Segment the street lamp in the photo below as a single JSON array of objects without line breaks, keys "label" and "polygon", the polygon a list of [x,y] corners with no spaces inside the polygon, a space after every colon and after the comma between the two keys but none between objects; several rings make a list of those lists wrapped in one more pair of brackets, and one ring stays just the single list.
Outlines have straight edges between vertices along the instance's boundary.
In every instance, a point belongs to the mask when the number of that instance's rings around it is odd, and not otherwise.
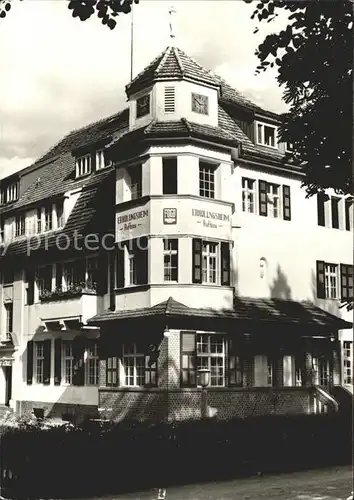
[{"label": "street lamp", "polygon": [[202,388],[201,395],[201,418],[207,418],[208,416],[207,387],[209,386],[210,380],[210,373],[211,373],[210,369],[206,368],[202,368],[198,370],[199,378],[199,383]]}]

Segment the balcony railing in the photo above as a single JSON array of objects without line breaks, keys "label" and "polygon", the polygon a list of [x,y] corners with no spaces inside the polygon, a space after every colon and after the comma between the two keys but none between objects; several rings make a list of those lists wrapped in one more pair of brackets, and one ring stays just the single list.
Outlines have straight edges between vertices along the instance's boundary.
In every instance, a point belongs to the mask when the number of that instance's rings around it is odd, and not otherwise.
[{"label": "balcony railing", "polygon": [[72,298],[78,297],[84,294],[95,295],[97,294],[97,290],[96,283],[86,282],[81,283],[77,284],[64,288],[61,287],[54,290],[53,291],[45,290],[41,292],[39,298],[41,302],[48,302],[64,300]]}]

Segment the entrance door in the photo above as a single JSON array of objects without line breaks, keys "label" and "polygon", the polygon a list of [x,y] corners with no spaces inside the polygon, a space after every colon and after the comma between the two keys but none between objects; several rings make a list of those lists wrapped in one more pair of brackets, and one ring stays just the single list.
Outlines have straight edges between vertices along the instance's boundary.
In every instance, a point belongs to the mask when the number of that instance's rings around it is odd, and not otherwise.
[{"label": "entrance door", "polygon": [[12,398],[12,366],[6,366],[5,369],[5,373],[6,387],[5,392],[6,390],[5,397],[5,405],[9,407],[10,401]]}]

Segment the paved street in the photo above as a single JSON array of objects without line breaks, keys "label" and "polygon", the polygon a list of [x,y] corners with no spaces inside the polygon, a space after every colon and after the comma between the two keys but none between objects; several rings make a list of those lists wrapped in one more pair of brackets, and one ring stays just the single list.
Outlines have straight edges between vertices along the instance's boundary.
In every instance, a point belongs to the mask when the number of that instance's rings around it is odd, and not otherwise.
[{"label": "paved street", "polygon": [[[171,488],[167,490],[166,500],[288,500],[346,500],[352,490],[352,468],[348,466],[295,473],[236,480],[219,483],[212,483],[193,485],[176,488]],[[154,491],[111,497],[111,500],[154,500],[158,497]]]}]

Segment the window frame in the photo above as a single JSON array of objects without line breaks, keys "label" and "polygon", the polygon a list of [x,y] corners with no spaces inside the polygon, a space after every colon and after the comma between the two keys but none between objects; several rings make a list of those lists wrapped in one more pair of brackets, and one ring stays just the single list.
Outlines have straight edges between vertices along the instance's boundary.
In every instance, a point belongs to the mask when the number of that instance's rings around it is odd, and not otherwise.
[{"label": "window frame", "polygon": [[[282,214],[281,205],[281,196],[280,192],[281,185],[275,183],[267,182],[266,186],[267,192],[267,217],[276,219],[280,219]],[[274,203],[275,199],[277,202],[277,204]]]},{"label": "window frame", "polygon": [[[339,289],[339,266],[340,265],[326,262],[324,264],[324,279],[325,299],[338,300],[340,296]],[[331,278],[335,278],[335,287],[332,286],[330,282]],[[329,296],[332,294],[331,291],[334,287],[335,291],[335,297]],[[329,269],[330,267],[334,267],[334,271]]]},{"label": "window frame", "polygon": [[[136,119],[139,119],[145,116],[148,116],[151,112],[151,93],[147,93],[136,98]],[[147,103],[144,103],[143,100],[147,100]]]},{"label": "window frame", "polygon": [[[256,144],[274,149],[278,149],[278,126],[270,124],[260,121],[256,121],[255,124],[255,130]],[[268,144],[265,143],[265,128],[269,128],[274,130],[274,145]],[[259,127],[261,127],[261,132],[259,135]],[[258,136],[260,135],[261,137]]]},{"label": "window frame", "polygon": [[[45,357],[45,345],[44,341],[34,341],[34,353],[33,360],[34,368],[33,372],[35,384],[39,384],[44,385],[44,375],[45,375],[44,371]],[[42,352],[39,352],[41,348]]]},{"label": "window frame", "polygon": [[77,157],[76,162],[76,177],[78,178],[83,177],[90,174],[92,171],[92,154],[88,153],[81,156]]},{"label": "window frame", "polygon": [[6,203],[9,203],[17,200],[18,198],[18,191],[19,189],[18,182],[14,182],[14,183],[9,184],[6,189]]},{"label": "window frame", "polygon": [[99,384],[100,365],[99,354],[99,350],[98,343],[96,339],[87,339],[87,343],[85,353],[86,351],[85,358],[85,386],[98,386]]},{"label": "window frame", "polygon": [[10,340],[10,336],[9,334],[13,333],[13,321],[14,317],[13,312],[13,302],[7,302],[4,304],[5,310],[5,335],[7,340]]},{"label": "window frame", "polygon": [[[211,240],[204,239],[202,240],[201,257],[201,283],[207,285],[219,285],[221,280],[220,273],[220,242],[216,242]],[[215,281],[210,281],[210,269],[215,275]],[[211,265],[210,259],[215,259],[215,263],[214,270]],[[215,248],[214,252],[209,251],[212,244]],[[207,278],[204,280],[205,272]],[[206,251],[205,247],[209,248]]]},{"label": "window frame", "polygon": [[[164,282],[171,283],[178,283],[179,261],[179,242],[178,238],[163,238],[163,251],[164,273]],[[166,270],[169,277],[170,278],[166,278]],[[174,260],[176,260],[175,265],[172,265]],[[166,257],[168,260],[167,265],[166,264]],[[169,243],[171,243],[171,247],[170,249]]]},{"label": "window frame", "polygon": [[353,385],[353,341],[349,341],[345,340],[343,342],[343,384],[346,385]]},{"label": "window frame", "polygon": [[[198,170],[199,180],[199,196],[208,199],[215,199],[216,195],[216,173],[218,166],[212,163],[209,163],[203,160],[199,160],[199,166]],[[202,183],[204,185],[202,188]]]},{"label": "window frame", "polygon": [[[74,371],[74,366],[75,360],[74,355],[73,340],[63,339],[61,346],[61,370],[62,375],[61,380],[61,385],[68,386],[73,385]],[[68,355],[66,351],[66,347],[71,347]],[[67,372],[67,367],[69,369]]]},{"label": "window frame", "polygon": [[95,158],[95,166],[97,171],[106,168],[107,165],[105,163],[105,151],[104,149],[100,149],[96,151]]},{"label": "window frame", "polygon": [[141,198],[142,196],[142,165],[143,164],[139,163],[132,166],[128,169],[128,173],[130,178],[130,196],[131,200],[135,200]]},{"label": "window frame", "polygon": [[18,238],[26,235],[26,218],[25,214],[18,214],[15,219],[15,238]]},{"label": "window frame", "polygon": [[[242,193],[241,198],[242,208],[242,212],[247,213],[257,214],[258,210],[257,209],[257,198],[258,200],[257,191],[257,180],[246,177],[242,177],[241,182],[241,187]],[[249,183],[252,183],[252,188],[250,189]],[[249,199],[253,195],[253,201]],[[253,208],[251,211],[250,209],[253,203]]]},{"label": "window frame", "polygon": [[[122,387],[139,388],[157,386],[157,362],[153,363],[156,368],[149,367],[149,356],[146,351],[148,347],[135,341],[129,343],[125,342],[122,346]],[[155,373],[155,383],[147,382],[147,374],[151,377],[151,373]],[[127,362],[132,360],[132,366],[127,366]],[[131,374],[127,373],[128,368],[133,370]],[[128,346],[133,348],[129,350],[125,350]]]},{"label": "window frame", "polygon": [[[42,294],[46,292],[52,292],[53,286],[53,264],[48,264],[46,265],[37,267],[36,271],[35,280],[37,292],[38,300]],[[47,271],[48,271],[48,275],[41,275],[41,273]],[[50,285],[47,289],[46,285]],[[43,285],[43,289],[42,286],[40,286]]]}]

